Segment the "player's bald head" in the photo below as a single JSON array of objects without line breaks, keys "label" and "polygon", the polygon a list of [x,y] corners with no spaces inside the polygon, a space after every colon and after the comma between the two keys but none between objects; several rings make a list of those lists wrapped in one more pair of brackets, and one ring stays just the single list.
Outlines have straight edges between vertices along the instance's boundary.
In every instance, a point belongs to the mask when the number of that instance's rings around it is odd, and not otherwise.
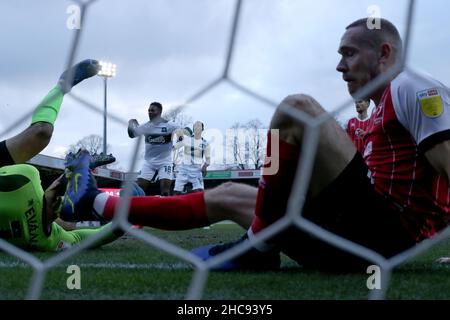
[{"label": "player's bald head", "polygon": [[383,18],[379,18],[380,22],[380,27],[372,29],[368,27],[368,18],[363,18],[355,21],[350,24],[346,27],[346,31],[353,28],[359,28],[357,36],[359,42],[364,46],[374,50],[378,50],[382,44],[387,42],[391,45],[394,50],[395,56],[397,59],[401,57],[403,46],[401,38],[399,33],[396,27],[389,21]]}]

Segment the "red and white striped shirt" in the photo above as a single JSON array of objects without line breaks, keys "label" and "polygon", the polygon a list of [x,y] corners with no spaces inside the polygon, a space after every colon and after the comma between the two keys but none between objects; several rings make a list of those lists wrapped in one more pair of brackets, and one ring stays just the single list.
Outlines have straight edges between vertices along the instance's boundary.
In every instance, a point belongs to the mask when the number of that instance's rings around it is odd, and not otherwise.
[{"label": "red and white striped shirt", "polygon": [[358,151],[362,154],[364,150],[364,146],[363,137],[366,133],[369,122],[369,118],[362,120],[356,117],[349,119],[348,123],[347,124],[347,133],[351,139],[354,143]]},{"label": "red and white striped shirt", "polygon": [[380,102],[372,112],[364,139],[365,148],[363,154],[370,171],[369,173],[376,191],[389,199],[395,207],[400,210],[403,224],[417,241],[430,237],[450,223],[450,197],[449,184],[446,177],[438,175],[426,159],[424,153],[437,144],[446,140],[450,140],[450,90],[442,84],[432,78],[409,71],[404,71],[395,78],[387,87]]}]

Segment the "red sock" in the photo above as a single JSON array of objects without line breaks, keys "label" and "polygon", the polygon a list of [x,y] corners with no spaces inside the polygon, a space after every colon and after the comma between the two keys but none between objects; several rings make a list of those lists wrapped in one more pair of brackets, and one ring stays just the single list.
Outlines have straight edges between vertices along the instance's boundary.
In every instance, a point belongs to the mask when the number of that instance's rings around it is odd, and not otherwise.
[{"label": "red sock", "polygon": [[[251,228],[255,234],[277,220],[284,215],[287,207],[288,198],[289,198],[299,159],[299,147],[279,139],[279,165],[278,172],[274,175],[268,175],[264,173],[267,170],[263,169],[263,175],[259,181],[259,185],[255,213]],[[269,131],[268,137],[267,150],[267,155],[273,159],[276,155],[271,155],[271,136]],[[265,168],[270,166],[270,163],[264,166]]]},{"label": "red sock", "polygon": [[[202,227],[210,225],[207,217],[203,191],[190,194],[177,196],[161,197],[157,196],[137,197],[131,197],[129,215],[129,221],[133,224],[152,227],[167,230],[185,230]],[[122,198],[110,196],[107,201],[103,212],[103,216],[108,219],[112,219],[119,204]]]}]

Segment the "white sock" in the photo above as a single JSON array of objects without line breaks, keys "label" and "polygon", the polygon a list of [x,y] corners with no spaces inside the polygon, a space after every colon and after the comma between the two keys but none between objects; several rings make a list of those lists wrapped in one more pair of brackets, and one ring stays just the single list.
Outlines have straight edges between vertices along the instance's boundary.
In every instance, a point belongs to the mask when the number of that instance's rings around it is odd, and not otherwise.
[{"label": "white sock", "polygon": [[106,193],[101,193],[97,195],[94,201],[93,208],[96,214],[103,217],[103,214],[106,203],[109,197],[110,196]]},{"label": "white sock", "polygon": [[275,246],[264,241],[256,243],[252,243],[255,241],[255,235],[250,227],[247,232],[247,235],[249,240],[252,244],[253,248],[261,252],[267,252],[273,249]]}]

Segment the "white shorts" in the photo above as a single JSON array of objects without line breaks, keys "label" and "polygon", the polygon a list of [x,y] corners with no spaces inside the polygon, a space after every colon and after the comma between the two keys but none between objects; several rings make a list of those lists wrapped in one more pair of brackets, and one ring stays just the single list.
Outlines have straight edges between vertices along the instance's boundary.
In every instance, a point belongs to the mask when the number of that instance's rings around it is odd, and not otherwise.
[{"label": "white shorts", "polygon": [[175,182],[174,191],[180,192],[184,192],[184,187],[189,181],[192,185],[192,189],[195,190],[200,189],[204,189],[203,177],[201,171],[195,172],[191,172],[183,170],[180,170],[177,174],[177,176]]},{"label": "white shorts", "polygon": [[165,179],[173,180],[173,167],[172,163],[167,162],[167,163],[154,164],[146,162],[145,161],[138,177],[146,180],[152,182],[154,182],[158,180]]}]

